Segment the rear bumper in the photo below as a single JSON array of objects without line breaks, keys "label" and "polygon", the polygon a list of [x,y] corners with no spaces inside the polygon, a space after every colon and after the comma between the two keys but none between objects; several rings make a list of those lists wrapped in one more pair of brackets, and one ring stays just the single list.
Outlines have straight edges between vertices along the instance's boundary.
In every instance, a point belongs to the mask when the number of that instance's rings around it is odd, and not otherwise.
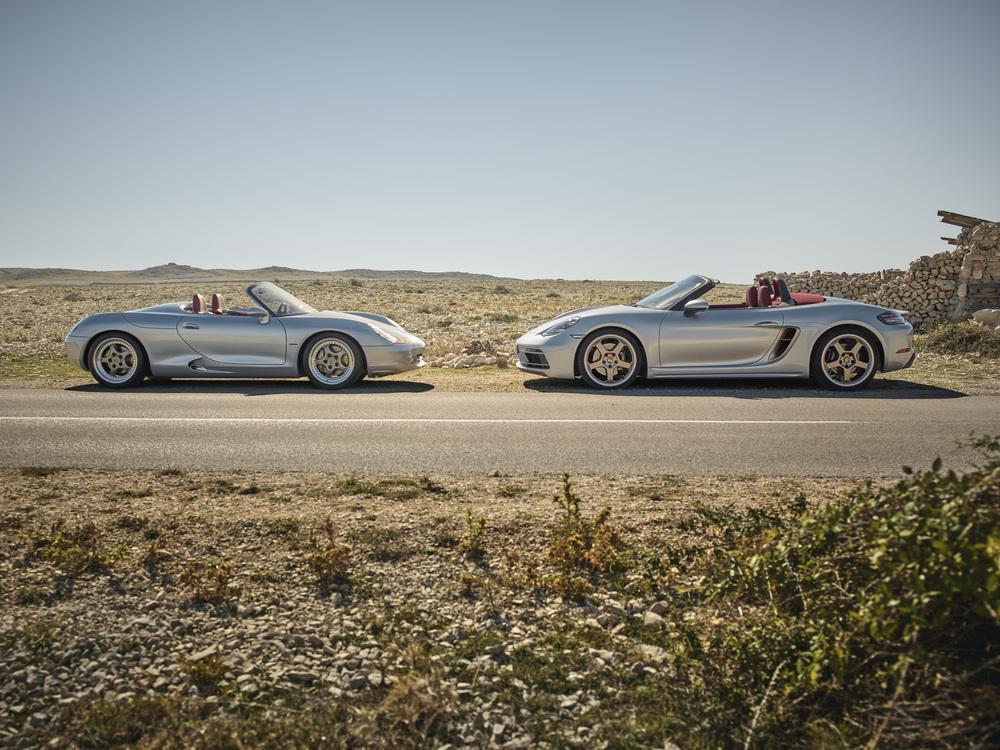
[{"label": "rear bumper", "polygon": [[422,356],[425,348],[424,342],[416,339],[417,343],[395,344],[386,346],[368,347],[365,351],[368,377],[375,377],[403,373],[408,371],[425,367],[426,363]]},{"label": "rear bumper", "polygon": [[913,327],[907,324],[904,326],[892,327],[896,330],[887,331],[883,328],[884,348],[884,359],[882,372],[891,372],[907,368],[912,365],[916,355],[913,346]]}]

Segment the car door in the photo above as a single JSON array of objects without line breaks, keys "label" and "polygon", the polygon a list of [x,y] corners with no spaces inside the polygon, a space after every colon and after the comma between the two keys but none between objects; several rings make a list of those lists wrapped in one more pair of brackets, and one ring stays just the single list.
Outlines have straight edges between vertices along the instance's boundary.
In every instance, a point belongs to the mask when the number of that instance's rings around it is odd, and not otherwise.
[{"label": "car door", "polygon": [[287,345],[285,329],[279,318],[272,317],[263,325],[257,316],[201,314],[191,314],[182,317],[177,326],[178,333],[185,342],[201,356],[219,363],[253,366],[280,365],[285,363]]},{"label": "car door", "polygon": [[775,342],[783,324],[783,313],[777,308],[713,308],[692,314],[679,311],[670,311],[665,314],[660,326],[660,348],[661,366],[666,368],[735,366],[751,364],[766,356]]}]

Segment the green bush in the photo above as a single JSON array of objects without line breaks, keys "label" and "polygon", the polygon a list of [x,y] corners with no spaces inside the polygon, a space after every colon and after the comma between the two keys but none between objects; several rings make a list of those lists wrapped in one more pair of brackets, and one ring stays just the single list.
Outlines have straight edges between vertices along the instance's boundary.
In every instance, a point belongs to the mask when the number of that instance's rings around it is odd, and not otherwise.
[{"label": "green bush", "polygon": [[1000,739],[1000,439],[980,439],[985,464],[966,474],[942,471],[938,460],[930,471],[912,473],[891,488],[863,484],[848,499],[809,509],[800,504],[769,529],[708,556],[686,574],[696,583],[687,589],[688,616],[678,613],[671,642],[687,671],[683,701],[700,709],[704,723],[698,734],[713,744],[769,747],[818,746],[987,746]]},{"label": "green bush", "polygon": [[971,354],[991,358],[1000,358],[1000,331],[969,321],[954,323],[943,321],[933,321],[923,325],[916,339],[917,350],[945,354],[967,355]]}]

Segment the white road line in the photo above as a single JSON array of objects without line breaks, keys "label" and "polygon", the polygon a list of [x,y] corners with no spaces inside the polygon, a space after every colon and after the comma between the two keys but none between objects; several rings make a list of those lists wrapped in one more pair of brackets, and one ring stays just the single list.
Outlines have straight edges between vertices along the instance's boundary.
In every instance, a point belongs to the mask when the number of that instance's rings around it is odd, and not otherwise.
[{"label": "white road line", "polygon": [[868,423],[850,420],[772,420],[693,419],[549,418],[408,418],[381,417],[365,418],[315,417],[294,418],[266,417],[159,417],[85,416],[0,416],[0,422],[85,422],[206,423],[233,423],[301,424],[314,423],[350,424],[584,424],[698,424],[753,425],[769,424],[780,425],[846,425]]}]

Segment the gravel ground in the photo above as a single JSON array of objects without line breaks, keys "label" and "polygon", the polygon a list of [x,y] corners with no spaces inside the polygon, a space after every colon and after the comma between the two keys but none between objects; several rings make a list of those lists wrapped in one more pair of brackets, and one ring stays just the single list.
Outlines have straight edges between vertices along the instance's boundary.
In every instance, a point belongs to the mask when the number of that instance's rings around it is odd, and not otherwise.
[{"label": "gravel ground", "polygon": [[374,746],[667,746],[689,734],[655,702],[656,686],[670,679],[670,664],[655,639],[661,612],[671,604],[651,584],[649,569],[674,555],[712,546],[712,535],[690,521],[713,511],[787,502],[800,492],[817,502],[848,491],[840,480],[701,479],[583,478],[575,485],[587,517],[608,505],[630,556],[645,561],[614,582],[598,583],[579,602],[525,581],[533,561],[542,561],[561,512],[552,500],[560,481],[554,477],[340,477],[321,474],[249,475],[10,470],[0,473],[0,746],[107,747],[124,745],[234,747],[272,744]]}]

